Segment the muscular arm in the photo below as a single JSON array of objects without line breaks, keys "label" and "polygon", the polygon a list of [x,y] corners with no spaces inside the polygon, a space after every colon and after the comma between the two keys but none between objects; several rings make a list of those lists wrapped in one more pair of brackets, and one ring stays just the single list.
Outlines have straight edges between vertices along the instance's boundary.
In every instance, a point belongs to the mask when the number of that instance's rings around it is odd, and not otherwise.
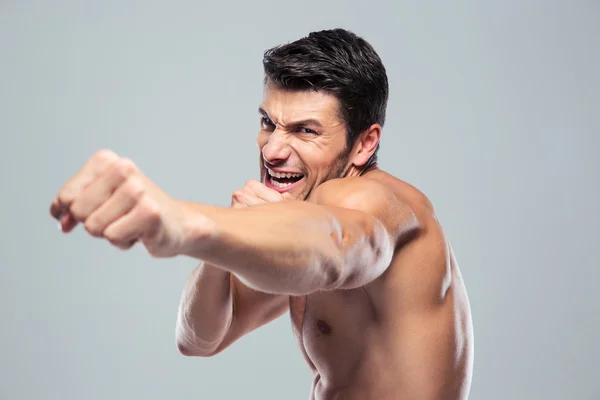
[{"label": "muscular arm", "polygon": [[176,328],[176,338],[179,351],[184,355],[191,356],[212,356],[222,351],[246,333],[267,323],[284,313],[288,308],[288,296],[280,296],[259,292],[245,286],[233,274],[203,262],[196,267],[188,279],[183,291],[178,312]]},{"label": "muscular arm", "polygon": [[[203,261],[192,273],[184,287],[179,308],[176,334],[179,351],[184,355],[203,356],[212,356],[222,351],[243,335],[269,322],[282,314],[288,309],[289,301],[287,296],[264,293],[250,288],[244,284],[234,275]],[[268,202],[276,202],[284,200],[285,196],[269,189],[258,181],[248,180],[244,187],[233,194],[231,208],[245,208]]]},{"label": "muscular arm", "polygon": [[346,178],[342,180],[330,181],[318,187],[310,201],[292,201],[262,205],[244,209],[229,209],[199,205],[189,205],[199,218],[190,222],[190,228],[196,240],[188,247],[187,255],[206,261],[234,274],[250,287],[262,292],[292,295],[305,295],[321,290],[341,289],[362,286],[378,277],[389,265],[396,245],[402,238],[418,228],[414,214],[385,187],[381,183],[365,178]]}]

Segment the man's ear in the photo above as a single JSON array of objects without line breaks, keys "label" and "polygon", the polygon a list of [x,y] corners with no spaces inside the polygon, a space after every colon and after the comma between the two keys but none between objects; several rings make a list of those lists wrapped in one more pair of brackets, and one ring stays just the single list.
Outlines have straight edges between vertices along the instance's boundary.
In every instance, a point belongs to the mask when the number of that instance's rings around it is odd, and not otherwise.
[{"label": "man's ear", "polygon": [[376,150],[380,140],[382,127],[378,124],[374,124],[360,134],[354,145],[354,149],[352,153],[352,164],[360,167],[366,164]]}]

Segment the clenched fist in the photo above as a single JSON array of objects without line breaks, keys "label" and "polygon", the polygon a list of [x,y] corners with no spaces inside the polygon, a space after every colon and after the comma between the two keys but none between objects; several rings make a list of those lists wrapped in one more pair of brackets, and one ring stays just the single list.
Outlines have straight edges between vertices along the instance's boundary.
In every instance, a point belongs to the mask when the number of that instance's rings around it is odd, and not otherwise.
[{"label": "clenched fist", "polygon": [[270,203],[293,199],[287,192],[282,194],[274,190],[255,180],[248,180],[242,189],[236,191],[232,194],[231,205],[232,208],[242,208],[261,204]]},{"label": "clenched fist", "polygon": [[51,215],[59,221],[63,232],[70,232],[78,223],[82,223],[91,236],[104,238],[114,245],[122,249],[129,249],[139,240],[152,256],[167,257],[176,255],[184,240],[183,235],[184,207],[180,202],[174,200],[145,177],[132,161],[107,150],[101,150],[89,159],[80,171],[63,186],[50,208]]}]

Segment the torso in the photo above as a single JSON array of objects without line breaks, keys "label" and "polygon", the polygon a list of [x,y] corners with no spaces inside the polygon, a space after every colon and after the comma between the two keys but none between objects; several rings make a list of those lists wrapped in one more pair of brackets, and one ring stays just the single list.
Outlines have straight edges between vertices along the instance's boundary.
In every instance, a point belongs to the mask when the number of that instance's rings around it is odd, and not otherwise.
[{"label": "torso", "polygon": [[[472,371],[472,327],[468,300],[460,272],[452,251],[432,212],[430,217],[424,216],[427,232],[412,241],[399,251],[386,272],[376,280],[365,287],[349,290],[321,292],[307,296],[290,298],[290,313],[293,329],[304,357],[315,374],[311,400],[354,399],[368,400],[407,399],[466,400]],[[411,202],[423,201],[417,190],[377,170],[374,174],[375,179],[389,180],[398,187],[399,193]],[[432,293],[440,294],[433,300],[427,296]],[[423,215],[428,214],[424,202]]]}]

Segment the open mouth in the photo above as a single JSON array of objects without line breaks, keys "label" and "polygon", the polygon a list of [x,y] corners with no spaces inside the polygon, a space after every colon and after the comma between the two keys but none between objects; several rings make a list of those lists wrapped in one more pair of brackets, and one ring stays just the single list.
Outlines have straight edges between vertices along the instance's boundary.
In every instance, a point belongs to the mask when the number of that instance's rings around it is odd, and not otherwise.
[{"label": "open mouth", "polygon": [[304,178],[304,175],[300,173],[278,172],[267,169],[266,180],[267,185],[272,187],[281,191],[287,189]]}]

